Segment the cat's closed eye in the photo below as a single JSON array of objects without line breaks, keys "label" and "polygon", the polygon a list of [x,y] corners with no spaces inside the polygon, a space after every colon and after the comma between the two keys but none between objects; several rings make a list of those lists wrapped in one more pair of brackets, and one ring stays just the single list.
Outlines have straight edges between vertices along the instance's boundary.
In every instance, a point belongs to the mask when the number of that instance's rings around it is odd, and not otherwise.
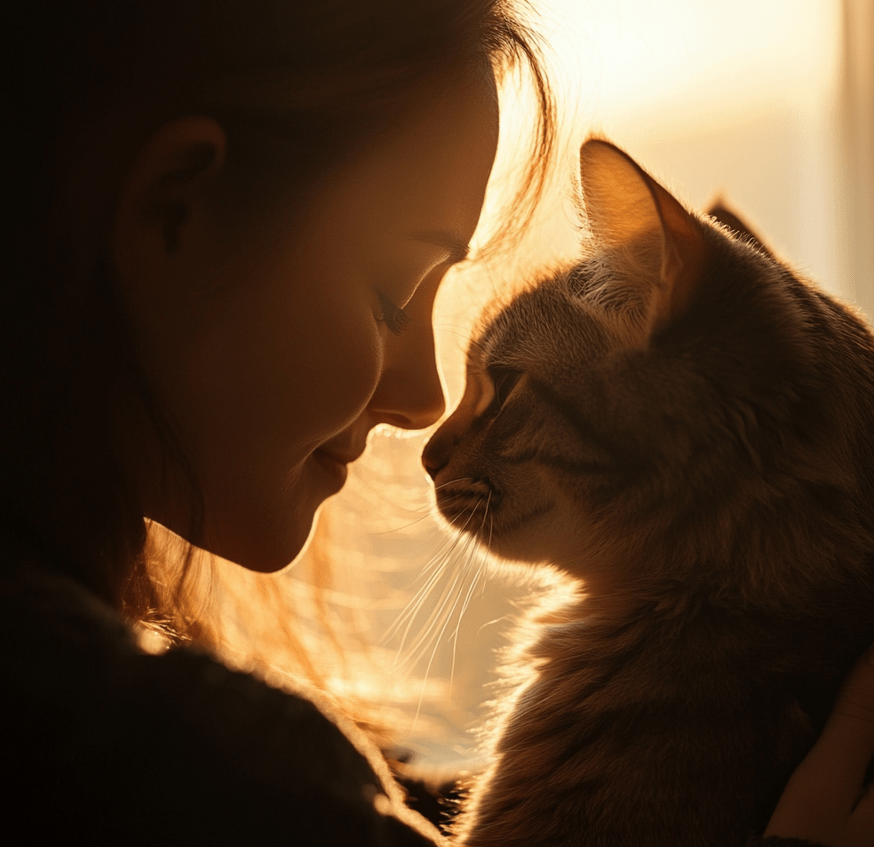
[{"label": "cat's closed eye", "polygon": [[485,417],[491,417],[497,414],[506,402],[522,375],[522,370],[500,365],[492,365],[487,368],[488,375],[492,383],[494,396],[485,413]]}]

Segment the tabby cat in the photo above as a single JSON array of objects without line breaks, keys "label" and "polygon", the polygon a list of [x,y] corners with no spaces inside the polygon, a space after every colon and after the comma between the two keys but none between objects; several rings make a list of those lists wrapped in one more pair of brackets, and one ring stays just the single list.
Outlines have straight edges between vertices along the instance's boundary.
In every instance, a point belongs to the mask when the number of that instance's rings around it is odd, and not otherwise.
[{"label": "tabby cat", "polygon": [[475,784],[455,834],[466,847],[741,845],[764,826],[785,781],[816,735],[844,673],[874,637],[874,341],[863,321],[779,262],[727,212],[692,214],[617,147],[595,138],[581,148],[586,254],[578,264],[528,287],[487,323],[469,350],[467,389],[459,407],[428,444],[422,461],[436,482],[439,509],[448,521],[508,559],[550,564],[577,578],[579,587],[560,613],[541,623],[525,654],[536,673],[498,720],[492,768]]}]

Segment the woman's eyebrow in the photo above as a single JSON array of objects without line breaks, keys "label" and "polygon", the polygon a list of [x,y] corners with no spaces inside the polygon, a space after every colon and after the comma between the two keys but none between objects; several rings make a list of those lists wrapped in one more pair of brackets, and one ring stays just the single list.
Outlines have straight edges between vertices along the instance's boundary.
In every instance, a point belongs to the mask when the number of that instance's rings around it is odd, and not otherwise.
[{"label": "woman's eyebrow", "polygon": [[449,252],[448,263],[454,264],[463,261],[468,257],[470,250],[470,245],[454,233],[439,231],[424,231],[410,234],[411,239],[445,248]]}]

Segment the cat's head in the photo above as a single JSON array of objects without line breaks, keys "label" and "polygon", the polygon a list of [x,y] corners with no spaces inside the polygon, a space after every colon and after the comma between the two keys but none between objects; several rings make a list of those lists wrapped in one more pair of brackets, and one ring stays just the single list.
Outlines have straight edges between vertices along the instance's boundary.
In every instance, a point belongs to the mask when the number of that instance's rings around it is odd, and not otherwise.
[{"label": "cat's head", "polygon": [[[870,508],[853,502],[871,487],[874,459],[859,445],[874,420],[871,397],[860,399],[862,380],[871,390],[872,344],[861,323],[778,262],[724,209],[713,218],[691,213],[626,155],[608,142],[590,139],[581,149],[581,178],[587,228],[587,255],[577,265],[532,285],[488,321],[469,349],[467,385],[461,404],[430,441],[422,460],[436,483],[438,507],[447,520],[509,559],[551,562],[593,582],[642,578],[644,566],[653,578],[726,586],[739,568],[754,572],[766,558],[793,558],[809,583],[841,544],[871,547],[870,532],[849,538],[863,523],[870,529]],[[747,573],[737,580],[766,589],[774,575]]]}]

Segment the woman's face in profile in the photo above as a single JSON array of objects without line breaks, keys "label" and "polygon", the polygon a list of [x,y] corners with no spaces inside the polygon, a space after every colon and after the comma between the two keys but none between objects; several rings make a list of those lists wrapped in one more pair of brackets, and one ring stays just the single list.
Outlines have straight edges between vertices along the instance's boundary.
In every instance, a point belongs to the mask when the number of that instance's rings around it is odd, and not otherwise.
[{"label": "woman's face in profile", "polygon": [[[191,458],[206,499],[206,548],[254,570],[271,571],[284,567],[300,552],[309,534],[316,508],[344,485],[347,464],[362,454],[369,429],[382,422],[410,429],[428,426],[439,417],[445,404],[434,358],[431,312],[438,285],[451,264],[461,258],[477,224],[497,142],[497,105],[493,76],[469,71],[342,170],[333,173],[304,215],[277,215],[256,227],[229,228],[205,214],[191,219],[182,229],[174,267],[144,294],[142,281],[128,296],[138,346],[150,381]],[[158,507],[150,517],[173,523]],[[410,319],[406,323],[393,312],[401,307]]]}]

